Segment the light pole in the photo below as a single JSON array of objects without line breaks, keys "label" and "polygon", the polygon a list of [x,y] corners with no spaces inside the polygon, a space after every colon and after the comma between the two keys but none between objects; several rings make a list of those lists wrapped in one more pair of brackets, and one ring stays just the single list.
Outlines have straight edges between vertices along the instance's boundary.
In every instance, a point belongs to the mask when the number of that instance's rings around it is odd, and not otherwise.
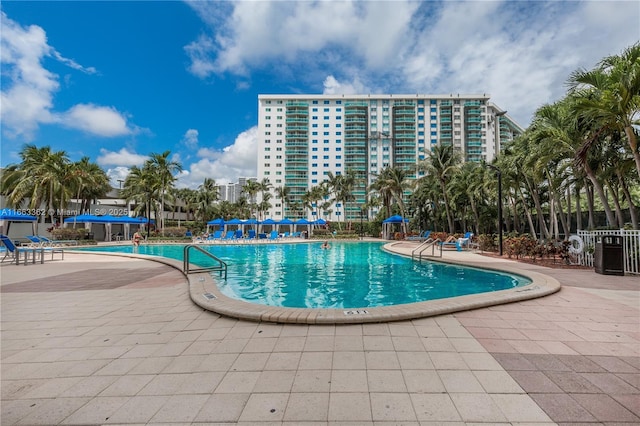
[{"label": "light pole", "polygon": [[486,166],[494,170],[496,173],[498,180],[498,213],[499,219],[498,217],[499,237],[499,255],[502,256],[503,254],[503,232],[502,197],[502,189],[501,170],[497,167],[486,163]]}]

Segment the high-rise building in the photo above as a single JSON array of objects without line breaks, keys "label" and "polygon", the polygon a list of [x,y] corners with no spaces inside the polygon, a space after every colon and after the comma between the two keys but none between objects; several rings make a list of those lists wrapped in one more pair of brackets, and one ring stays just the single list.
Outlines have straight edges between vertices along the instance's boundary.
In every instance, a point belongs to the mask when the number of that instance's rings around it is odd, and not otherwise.
[{"label": "high-rise building", "polygon": [[256,181],[256,178],[240,177],[237,183],[222,184],[218,186],[219,200],[222,201],[227,201],[232,203],[236,202],[244,195],[242,191],[247,182],[252,181]]},{"label": "high-rise building", "polygon": [[316,209],[306,216],[303,198],[306,192],[319,185],[331,175],[340,175],[350,170],[355,173],[358,183],[353,192],[356,200],[345,206],[335,203],[328,208],[332,220],[355,220],[360,218],[362,205],[366,202],[366,186],[386,167],[402,167],[411,172],[413,178],[419,178],[422,172],[416,172],[414,165],[425,159],[433,146],[452,145],[461,152],[464,161],[491,161],[503,146],[524,130],[501,109],[489,101],[489,95],[396,95],[259,95],[258,144],[258,181],[267,178],[275,188],[289,187],[289,201],[282,210],[281,200],[274,196],[274,204],[268,215],[280,219],[283,211],[285,217],[315,219]]}]

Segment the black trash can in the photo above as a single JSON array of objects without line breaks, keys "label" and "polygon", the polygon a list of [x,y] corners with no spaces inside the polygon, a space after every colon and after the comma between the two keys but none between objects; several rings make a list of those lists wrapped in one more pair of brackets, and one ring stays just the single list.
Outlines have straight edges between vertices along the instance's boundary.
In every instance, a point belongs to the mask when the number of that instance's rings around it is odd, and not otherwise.
[{"label": "black trash can", "polygon": [[621,236],[603,236],[601,240],[595,244],[594,260],[595,272],[600,274],[609,275],[617,275],[624,276],[623,247],[623,240]]}]

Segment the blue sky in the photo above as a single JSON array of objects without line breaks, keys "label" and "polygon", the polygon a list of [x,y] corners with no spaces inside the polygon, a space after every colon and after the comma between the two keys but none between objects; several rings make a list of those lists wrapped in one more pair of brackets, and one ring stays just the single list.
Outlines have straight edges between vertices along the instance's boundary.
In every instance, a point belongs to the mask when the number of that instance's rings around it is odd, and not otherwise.
[{"label": "blue sky", "polygon": [[639,39],[640,3],[635,1],[546,2],[542,1],[410,2],[403,1],[337,2],[167,2],[26,2],[4,1],[1,7],[1,166],[19,162],[18,152],[26,142],[66,151],[73,161],[87,155],[106,170],[114,182],[125,177],[130,166],[142,163],[149,153],[170,150],[186,169],[179,178],[179,186],[196,187],[207,176],[223,183],[256,174],[257,94],[330,93],[488,93],[522,125],[527,126],[535,109],[564,95],[568,73],[580,67],[590,68],[604,56],[616,54]]}]

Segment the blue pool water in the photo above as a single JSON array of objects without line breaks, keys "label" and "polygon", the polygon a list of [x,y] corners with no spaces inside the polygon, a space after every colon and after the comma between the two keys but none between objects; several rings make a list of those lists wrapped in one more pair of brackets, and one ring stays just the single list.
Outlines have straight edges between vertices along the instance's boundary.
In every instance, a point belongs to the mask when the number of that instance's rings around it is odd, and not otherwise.
[{"label": "blue pool water", "polygon": [[[362,308],[403,304],[507,289],[529,284],[530,280],[524,277],[480,269],[427,261],[419,262],[383,251],[380,243],[333,242],[328,250],[321,249],[321,242],[304,244],[272,244],[206,245],[201,246],[229,264],[227,280],[218,282],[221,292],[230,297],[253,303],[284,307],[313,308]],[[184,246],[174,245],[142,245],[135,252],[133,246],[111,246],[88,249],[92,251],[135,253],[153,255],[182,260]],[[210,265],[210,260],[196,251],[191,251],[192,262],[202,266]]]}]

